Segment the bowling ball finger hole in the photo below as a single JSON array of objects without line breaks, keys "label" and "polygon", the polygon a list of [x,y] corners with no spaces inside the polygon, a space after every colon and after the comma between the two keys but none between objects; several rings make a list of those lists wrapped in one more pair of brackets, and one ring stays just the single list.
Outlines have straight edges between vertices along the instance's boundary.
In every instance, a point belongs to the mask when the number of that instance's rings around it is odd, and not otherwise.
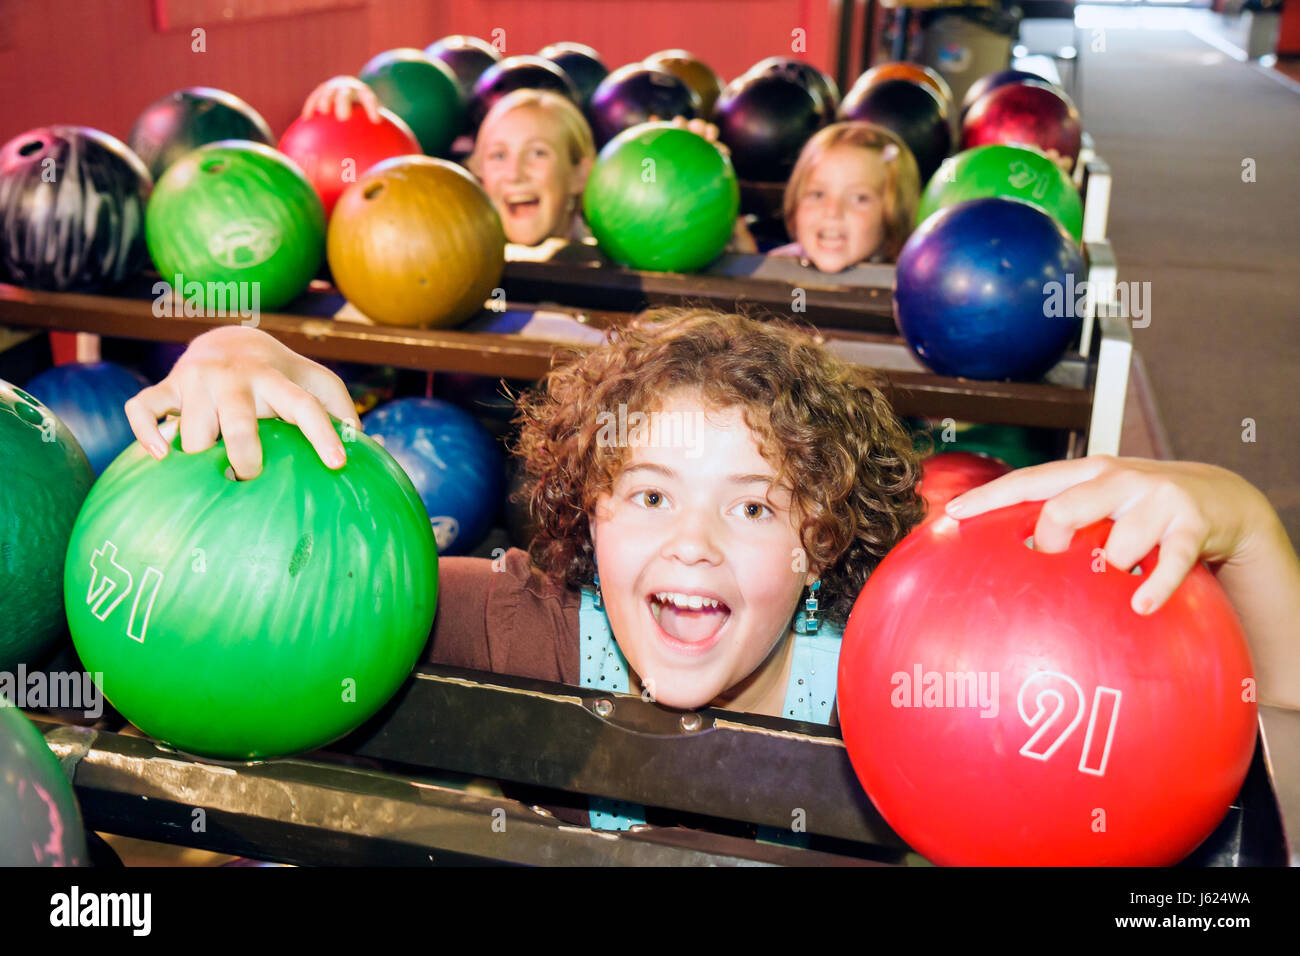
[{"label": "bowling ball finger hole", "polygon": [[42,411],[36,399],[19,389],[15,388],[14,393],[21,400],[14,405],[14,410],[18,417],[29,425],[40,428],[45,428],[48,420],[50,423],[50,431],[53,432],[55,427],[49,416]]},{"label": "bowling ball finger hole", "polygon": [[29,156],[40,151],[44,146],[44,140],[36,139],[25,143],[18,149],[19,156]]},{"label": "bowling ball finger hole", "polygon": [[223,159],[218,158],[204,162],[201,167],[204,172],[210,174],[218,174],[224,172],[227,167],[227,162]]},{"label": "bowling ball finger hole", "polygon": [[379,197],[384,190],[384,183],[372,183],[366,187],[363,193],[363,198],[367,200],[373,200]]},{"label": "bowling ball finger hole", "polygon": [[36,406],[23,404],[15,406],[18,416],[32,426],[47,430],[49,434],[53,434],[57,429],[57,422]]}]

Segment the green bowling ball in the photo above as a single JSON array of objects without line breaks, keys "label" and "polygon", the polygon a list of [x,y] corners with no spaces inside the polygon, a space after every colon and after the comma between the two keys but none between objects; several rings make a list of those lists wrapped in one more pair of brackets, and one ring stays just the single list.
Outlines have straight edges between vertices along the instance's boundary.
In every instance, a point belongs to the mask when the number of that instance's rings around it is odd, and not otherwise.
[{"label": "green bowling ball", "polygon": [[198,148],[173,164],[156,184],[146,212],[146,242],[161,279],[172,284],[181,276],[186,309],[199,308],[206,314],[237,315],[240,308],[274,312],[304,292],[324,260],[326,219],[320,199],[300,169],[284,155],[267,146],[246,141],[230,140]]},{"label": "green bowling ball", "polygon": [[429,636],[437,598],[437,556],[428,514],[405,472],[383,448],[361,432],[341,431],[349,460],[338,472],[326,467],[298,428],[275,419],[259,422],[265,470],[251,481],[233,481],[223,442],[201,453],[184,454],[178,436],[163,461],[156,461],[137,443],[128,448],[100,478],[86,501],[68,547],[64,591],[71,635],[88,673],[102,675],[101,688],[109,702],[143,732],[186,753],[233,760],[262,759],[316,749],[354,730],[386,703],[410,673]]},{"label": "green bowling ball", "polygon": [[1056,220],[1079,242],[1082,236],[1083,208],[1079,193],[1067,174],[1044,153],[1035,148],[995,144],[980,146],[959,153],[945,161],[929,182],[920,199],[916,219],[918,226],[938,210],[971,199],[995,197],[1020,199],[1038,207]]},{"label": "green bowling ball", "polygon": [[[377,55],[365,64],[359,76],[374,92],[384,107],[396,114],[408,124],[426,155],[444,157],[464,125],[464,108],[455,75],[448,65],[414,48],[397,48]],[[357,170],[358,175],[366,170]]]},{"label": "green bowling ball", "polygon": [[43,736],[20,710],[0,700],[0,867],[23,866],[86,866],[89,861],[84,826],[72,786],[60,763],[50,750]]},{"label": "green bowling ball", "polygon": [[739,209],[739,188],[731,161],[701,136],[666,123],[653,123],[630,128],[612,139],[601,151],[583,194],[584,214],[601,250],[616,262],[641,270],[679,272],[698,270],[720,255],[731,238]]},{"label": "green bowling ball", "polygon": [[951,429],[946,429],[941,421],[914,419],[909,421],[916,448],[923,453],[968,452],[985,454],[1001,460],[1015,468],[1021,468],[1056,460],[1064,456],[1061,450],[1059,433],[1050,429],[956,422]]},{"label": "green bowling ball", "polygon": [[62,573],[67,546],[76,517],[95,478],[87,459],[70,430],[44,405],[21,389],[0,379],[0,537],[0,671],[13,671],[20,663],[33,664],[58,641],[64,630]]}]

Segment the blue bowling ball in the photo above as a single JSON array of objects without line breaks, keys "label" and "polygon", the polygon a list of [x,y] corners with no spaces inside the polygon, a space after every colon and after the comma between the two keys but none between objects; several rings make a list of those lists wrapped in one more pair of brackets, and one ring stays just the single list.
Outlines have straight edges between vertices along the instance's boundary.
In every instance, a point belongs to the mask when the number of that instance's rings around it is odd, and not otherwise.
[{"label": "blue bowling ball", "polygon": [[142,389],[151,385],[149,381],[136,372],[110,362],[67,364],[53,367],[32,378],[24,389],[50,408],[68,427],[83,449],[96,476],[102,473],[123,450],[135,440],[124,410],[125,403]]},{"label": "blue bowling ball", "polygon": [[1077,307],[1081,283],[1086,279],[1081,253],[1070,235],[1046,213],[1023,201],[1001,198],[982,198],[956,204],[931,216],[907,241],[897,261],[893,307],[898,328],[922,362],[940,375],[982,380],[1037,380],[1056,364],[1080,330],[1082,315]]},{"label": "blue bowling ball", "polygon": [[178,342],[151,342],[145,344],[140,370],[153,382],[159,382],[168,376],[172,368],[188,348],[188,343]]},{"label": "blue bowling ball", "polygon": [[379,441],[407,472],[428,511],[440,554],[462,554],[470,551],[491,531],[505,486],[504,461],[496,441],[471,415],[451,404],[438,399],[404,398],[383,405],[361,418],[364,432]]}]

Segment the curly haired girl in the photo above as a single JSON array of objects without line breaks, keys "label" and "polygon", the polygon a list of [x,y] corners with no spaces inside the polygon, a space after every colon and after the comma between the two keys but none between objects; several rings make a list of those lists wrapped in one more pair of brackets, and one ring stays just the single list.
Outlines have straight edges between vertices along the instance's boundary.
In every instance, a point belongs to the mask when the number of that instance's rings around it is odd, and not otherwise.
[{"label": "curly haired girl", "polygon": [[[874,376],[834,359],[813,335],[778,321],[688,310],[648,312],[592,349],[553,368],[538,392],[521,400],[520,454],[537,532],[529,555],[515,548],[495,558],[442,558],[439,607],[427,655],[432,662],[649,695],[672,708],[716,707],[832,723],[839,629],[870,571],[922,516],[916,452]],[[1137,614],[1158,610],[1198,560],[1211,562],[1243,620],[1257,667],[1260,701],[1300,707],[1293,623],[1300,614],[1300,566],[1276,512],[1258,490],[1231,472],[1205,464],[1091,457],[1022,469],[947,504],[956,519],[1021,500],[1047,500],[1034,535],[1038,548],[1063,550],[1074,531],[1108,516],[1115,519],[1106,554],[1115,566],[1130,567],[1159,544],[1159,563],[1132,599]],[[178,411],[183,451],[202,451],[224,433],[228,458],[240,478],[256,477],[262,460],[255,419],[274,415],[299,425],[330,467],[345,466],[345,449],[330,415],[357,423],[347,390],[333,374],[256,329],[224,326],[197,338],[164,381],[139,393],[126,407],[137,437],[159,459],[168,453],[156,419]]]}]

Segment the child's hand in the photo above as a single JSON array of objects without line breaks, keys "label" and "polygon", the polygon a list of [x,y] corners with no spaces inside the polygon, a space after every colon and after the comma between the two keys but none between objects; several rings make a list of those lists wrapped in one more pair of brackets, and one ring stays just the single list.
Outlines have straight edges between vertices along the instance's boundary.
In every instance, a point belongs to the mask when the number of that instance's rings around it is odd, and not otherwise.
[{"label": "child's hand", "polygon": [[727,248],[731,251],[737,253],[748,253],[755,254],[759,251],[757,243],[749,229],[746,217],[742,214],[736,218],[731,241]]},{"label": "child's hand", "polygon": [[331,422],[330,415],[359,427],[354,405],[343,382],[325,367],[297,354],[266,333],[241,326],[225,326],[196,337],[163,381],[142,391],[126,403],[126,414],[137,439],[159,460],[167,454],[168,445],[158,425],[159,417],[178,412],[183,452],[194,453],[213,447],[219,435],[225,438],[227,455],[238,479],[256,478],[262,467],[262,454],[256,420],[275,416],[298,426],[316,449],[323,462],[332,469],[342,467],[346,460],[341,442]]},{"label": "child's hand", "polygon": [[[725,156],[730,156],[729,147],[718,139],[719,133],[718,127],[704,119],[698,118],[688,119],[680,115],[674,117],[667,121],[673,126],[695,133],[710,142]],[[660,122],[661,118],[652,114],[648,122]]]},{"label": "child's hand", "polygon": [[[730,156],[729,146],[719,140],[719,130],[717,126],[702,118],[687,119],[681,116],[676,116],[670,121],[673,126],[684,129],[697,134],[711,143],[725,156]],[[652,115],[651,120],[657,120]]]},{"label": "child's hand", "polygon": [[308,95],[301,114],[303,118],[308,118],[317,113],[333,113],[340,122],[348,120],[354,101],[362,107],[372,123],[378,123],[381,104],[369,86],[355,77],[347,76],[337,76],[324,82]]},{"label": "child's hand", "polygon": [[1055,149],[1045,149],[1046,154],[1068,177],[1072,174],[1075,163],[1075,159],[1067,155],[1063,155]]},{"label": "child's hand", "polygon": [[1034,532],[1035,548],[1050,553],[1066,549],[1075,531],[1108,517],[1115,521],[1106,543],[1106,558],[1112,566],[1128,571],[1158,545],[1160,549],[1157,567],[1134,594],[1132,605],[1137,613],[1148,614],[1163,605],[1199,560],[1217,564],[1247,561],[1257,533],[1278,521],[1265,496],[1233,471],[1201,463],[1119,458],[1102,455],[1023,468],[957,497],[947,505],[947,514],[959,519],[1024,501],[1045,501]]}]

